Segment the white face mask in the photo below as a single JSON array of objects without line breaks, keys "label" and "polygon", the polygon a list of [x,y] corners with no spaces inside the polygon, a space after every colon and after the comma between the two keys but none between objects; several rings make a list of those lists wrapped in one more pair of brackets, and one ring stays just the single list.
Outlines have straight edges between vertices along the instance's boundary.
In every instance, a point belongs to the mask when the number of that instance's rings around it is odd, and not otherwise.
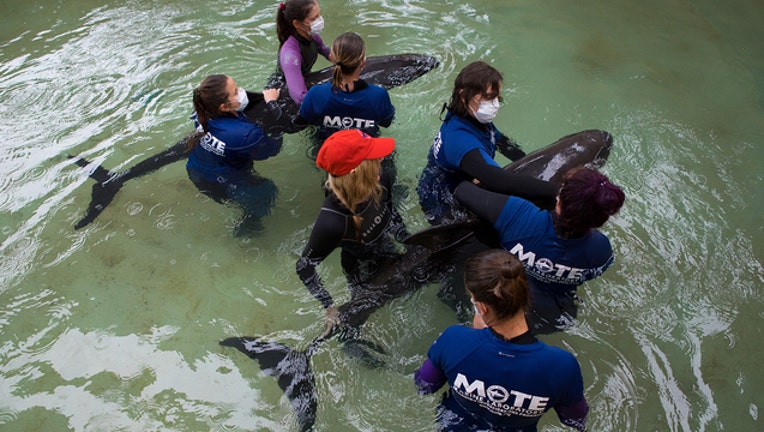
[{"label": "white face mask", "polygon": [[469,107],[477,121],[483,124],[490,123],[495,117],[500,107],[499,99],[497,98],[490,101],[481,101],[476,111]]},{"label": "white face mask", "polygon": [[240,104],[240,105],[237,109],[237,111],[243,111],[247,106],[249,101],[246,92],[243,88],[239,87],[237,93],[237,99]]},{"label": "white face mask", "polygon": [[324,28],[324,22],[323,17],[319,15],[319,17],[314,20],[310,25],[310,34],[313,35],[319,35]]}]

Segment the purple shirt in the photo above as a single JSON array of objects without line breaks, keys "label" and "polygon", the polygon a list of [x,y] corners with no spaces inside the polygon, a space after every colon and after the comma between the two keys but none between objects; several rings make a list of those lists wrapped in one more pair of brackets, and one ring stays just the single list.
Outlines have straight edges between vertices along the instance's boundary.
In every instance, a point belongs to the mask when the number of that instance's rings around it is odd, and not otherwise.
[{"label": "purple shirt", "polygon": [[303,49],[310,51],[314,49],[328,60],[329,58],[330,49],[318,35],[314,35],[311,40],[308,40],[304,47],[301,47],[301,41],[294,36],[290,36],[284,43],[281,48],[279,54],[279,63],[284,75],[289,93],[293,100],[299,105],[304,98],[307,92],[307,88],[304,78],[304,74],[308,73],[315,62],[315,56],[308,58],[303,58]]}]

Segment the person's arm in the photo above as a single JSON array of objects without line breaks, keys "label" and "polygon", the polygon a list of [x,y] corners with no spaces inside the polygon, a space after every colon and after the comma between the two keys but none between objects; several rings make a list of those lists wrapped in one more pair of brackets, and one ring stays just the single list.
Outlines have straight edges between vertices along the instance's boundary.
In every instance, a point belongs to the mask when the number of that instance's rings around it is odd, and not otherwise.
[{"label": "person's arm", "polygon": [[304,78],[301,71],[302,65],[302,57],[298,48],[296,51],[288,41],[282,47],[279,59],[281,68],[283,72],[288,90],[291,97],[299,106],[306,95],[307,89]]},{"label": "person's arm", "polygon": [[330,53],[331,52],[330,47],[327,46],[319,35],[314,35],[313,37],[316,42],[317,42],[318,48],[318,52],[329,61],[333,63],[334,63],[333,59],[331,58]]},{"label": "person's arm", "polygon": [[456,188],[454,192],[454,197],[463,205],[482,219],[491,223],[491,225],[494,225],[510,196],[489,191],[478,186],[471,182],[463,181]]},{"label": "person's arm", "polygon": [[527,154],[522,150],[521,151],[519,144],[515,141],[507,136],[501,134],[496,141],[496,146],[498,151],[513,162],[519,160]]},{"label": "person's arm", "polygon": [[420,394],[429,394],[433,393],[442,387],[447,382],[447,378],[444,372],[438,367],[428,358],[417,371],[414,376],[415,384],[417,385]]},{"label": "person's arm", "polygon": [[314,103],[316,98],[315,94],[319,90],[315,87],[313,87],[313,91],[307,91],[299,108],[299,113],[297,118],[304,122],[308,124],[320,124],[320,114],[316,108]]},{"label": "person's arm", "polygon": [[265,119],[264,123],[276,123],[280,118],[282,114],[282,110],[277,100],[280,94],[280,89],[274,88],[267,88],[261,93],[248,91],[246,92],[248,96],[250,106],[254,106],[261,101],[264,101],[268,109],[267,114],[270,116]]},{"label": "person's arm", "polygon": [[572,428],[574,428],[580,431],[585,431],[586,418],[589,410],[588,403],[583,396],[579,401],[571,405],[565,406],[559,406],[555,407],[558,417],[563,424]]},{"label": "person's arm", "polygon": [[395,109],[389,97],[389,93],[386,91],[384,91],[384,97],[382,101],[383,110],[382,111],[382,119],[378,121],[379,126],[387,128],[391,125],[394,119],[395,115]]},{"label": "person's arm", "polygon": [[247,151],[248,156],[250,160],[264,160],[278,154],[282,146],[283,140],[282,136],[274,137],[268,135],[257,125],[249,123],[249,129],[244,138],[245,146],[241,147],[243,151]]},{"label": "person's arm", "polygon": [[342,234],[340,233],[338,239],[336,231],[331,229],[331,216],[321,211],[315,223],[308,242],[301,256],[296,263],[296,271],[298,276],[314,297],[327,309],[334,305],[333,299],[329,293],[324,287],[320,277],[316,269],[319,264],[339,245]]},{"label": "person's arm", "polygon": [[557,193],[557,188],[554,184],[528,176],[511,173],[493,164],[488,163],[487,160],[492,160],[486,153],[479,149],[473,149],[464,155],[459,166],[461,170],[480,182],[481,186],[489,190],[509,195],[513,195],[533,200],[553,200]]}]

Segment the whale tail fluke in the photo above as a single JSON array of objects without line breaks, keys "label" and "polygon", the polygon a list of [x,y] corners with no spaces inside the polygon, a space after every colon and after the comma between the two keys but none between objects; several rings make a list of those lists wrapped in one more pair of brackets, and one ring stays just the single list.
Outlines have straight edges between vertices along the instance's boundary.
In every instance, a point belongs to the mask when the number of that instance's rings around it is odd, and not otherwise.
[{"label": "whale tail fluke", "polygon": [[271,376],[275,377],[279,386],[285,393],[296,415],[300,431],[304,432],[312,430],[316,418],[317,404],[314,375],[310,366],[310,356],[315,349],[317,340],[313,342],[307,351],[298,351],[277,342],[266,341],[252,337],[234,337],[223,340],[218,344],[235,348],[258,362],[262,371]]}]

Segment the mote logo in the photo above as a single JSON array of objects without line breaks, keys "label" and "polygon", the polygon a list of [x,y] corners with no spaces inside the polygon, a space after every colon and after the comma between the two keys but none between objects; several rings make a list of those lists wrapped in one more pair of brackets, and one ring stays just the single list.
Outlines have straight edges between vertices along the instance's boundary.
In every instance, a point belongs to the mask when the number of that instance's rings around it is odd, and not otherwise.
[{"label": "mote logo", "polygon": [[469,383],[468,378],[459,372],[453,384],[453,389],[461,394],[468,395],[471,399],[475,399],[475,396],[488,401],[495,407],[502,407],[506,409],[522,409],[542,413],[546,408],[549,398],[532,395],[514,390],[509,390],[502,386],[498,385],[491,385],[486,388],[485,383],[479,379]]},{"label": "mote logo", "polygon": [[358,129],[362,129],[373,128],[375,125],[375,121],[366,119],[350,117],[333,116],[335,117],[325,116],[323,122],[324,127],[343,129],[349,129],[353,128]]}]

